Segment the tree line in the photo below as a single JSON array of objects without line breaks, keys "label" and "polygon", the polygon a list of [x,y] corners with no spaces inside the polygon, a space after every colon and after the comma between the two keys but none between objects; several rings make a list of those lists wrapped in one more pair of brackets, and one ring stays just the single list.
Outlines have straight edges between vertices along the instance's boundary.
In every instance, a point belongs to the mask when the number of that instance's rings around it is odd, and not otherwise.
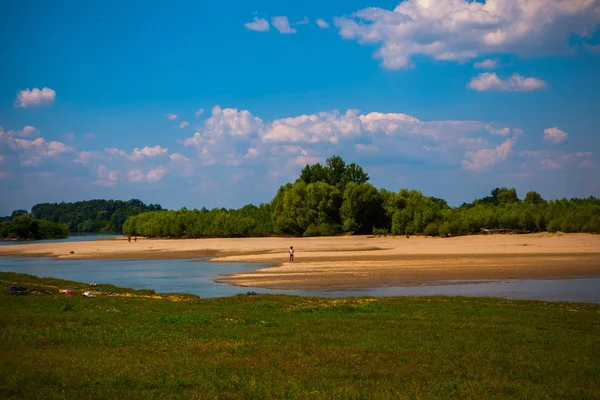
[{"label": "tree line", "polygon": [[[152,204],[147,205],[138,199],[132,199],[128,201],[114,200],[97,200],[81,201],[69,203],[64,202],[60,203],[43,203],[33,206],[30,213],[36,218],[62,224],[66,224],[70,232],[110,232],[121,233],[123,225],[127,218],[145,212],[151,212],[163,210],[161,206]],[[18,210],[15,212],[27,212],[23,210]]]},{"label": "tree line", "polygon": [[325,164],[306,165],[295,182],[282,185],[270,203],[257,206],[249,205],[236,209],[168,210],[145,212],[127,218],[123,227],[124,234],[152,237],[240,237],[282,235],[297,236],[326,236],[346,233],[372,234],[452,236],[478,233],[483,229],[506,229],[531,232],[552,231],[600,233],[600,199],[593,197],[582,199],[565,199],[545,201],[538,192],[529,192],[520,200],[515,189],[502,187],[492,190],[489,196],[455,207],[450,207],[445,200],[425,195],[416,190],[401,189],[397,192],[376,188],[368,182],[370,177],[361,167],[353,163],[347,165],[341,157],[335,156],[327,159]]},{"label": "tree line", "polygon": [[0,240],[32,240],[51,239],[64,238],[68,236],[69,232],[68,227],[64,224],[55,223],[50,221],[37,219],[33,215],[21,212],[24,210],[17,210],[9,217],[2,218],[2,222],[0,222]]}]

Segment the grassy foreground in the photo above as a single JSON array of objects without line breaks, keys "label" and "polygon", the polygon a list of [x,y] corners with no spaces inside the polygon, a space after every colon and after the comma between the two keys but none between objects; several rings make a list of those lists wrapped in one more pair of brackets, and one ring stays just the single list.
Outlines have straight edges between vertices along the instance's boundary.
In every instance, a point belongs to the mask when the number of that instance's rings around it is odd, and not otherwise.
[{"label": "grassy foreground", "polygon": [[117,294],[86,298],[80,295],[87,286],[71,282],[0,272],[0,288],[6,289],[12,281],[26,287],[39,286],[57,293],[59,288],[73,288],[75,295],[54,295],[0,296],[0,398],[71,399],[182,398],[237,399],[434,398],[548,398],[600,399],[600,305],[596,305],[458,297],[325,299],[267,295],[242,295],[226,298],[202,299],[189,295],[158,296],[148,291],[120,289],[106,285],[100,287]]}]

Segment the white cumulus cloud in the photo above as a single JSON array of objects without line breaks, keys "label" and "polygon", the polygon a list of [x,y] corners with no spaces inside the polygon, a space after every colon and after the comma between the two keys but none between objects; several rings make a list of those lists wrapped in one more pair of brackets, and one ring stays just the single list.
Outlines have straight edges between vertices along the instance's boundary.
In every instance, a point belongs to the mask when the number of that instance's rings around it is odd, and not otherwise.
[{"label": "white cumulus cloud", "polygon": [[130,182],[156,182],[161,180],[165,176],[167,169],[163,166],[156,167],[158,168],[150,169],[147,173],[139,169],[130,170],[127,175]]},{"label": "white cumulus cloud", "polygon": [[421,54],[427,55],[439,60],[466,61],[487,53],[506,53],[522,55],[557,54],[570,52],[568,37],[571,33],[588,39],[596,32],[600,14],[600,2],[593,0],[488,0],[484,2],[467,0],[404,0],[392,10],[373,7],[362,9],[350,15],[336,18],[334,22],[342,38],[354,40],[361,44],[378,44],[376,56],[382,59],[383,66],[390,69],[408,68],[412,65],[412,56]]},{"label": "white cumulus cloud", "polygon": [[119,170],[111,170],[105,165],[100,165],[97,169],[96,175],[97,179],[92,183],[92,185],[109,187],[117,184],[119,179]]},{"label": "white cumulus cloud", "polygon": [[132,159],[137,160],[141,159],[145,157],[156,157],[165,155],[167,152],[169,150],[158,145],[157,145],[153,147],[147,146],[141,149],[137,148],[134,149],[131,156]]},{"label": "white cumulus cloud", "polygon": [[30,89],[26,89],[18,92],[16,101],[15,103],[17,107],[22,107],[22,108],[34,106],[41,106],[48,105],[54,102],[56,98],[56,91],[50,88],[45,87],[41,89],[36,88]]},{"label": "white cumulus cloud", "polygon": [[282,34],[292,34],[297,33],[297,30],[291,27],[289,23],[288,18],[285,16],[277,16],[272,18],[272,23],[275,28]]},{"label": "white cumulus cloud", "polygon": [[199,130],[193,136],[180,141],[187,147],[197,148],[197,156],[204,166],[219,163],[229,165],[238,164],[244,157],[247,146],[247,141],[257,136],[263,129],[264,124],[262,120],[253,116],[248,110],[240,110],[232,108],[223,108],[216,106],[212,108],[211,117],[205,120]]},{"label": "white cumulus cloud", "polygon": [[319,28],[326,29],[330,27],[329,23],[327,22],[323,19],[320,18],[315,21],[316,25],[317,24]]},{"label": "white cumulus cloud", "polygon": [[486,59],[479,62],[474,63],[474,68],[479,69],[494,69],[498,67],[498,63],[499,63],[497,59]]},{"label": "white cumulus cloud", "polygon": [[508,139],[498,146],[494,148],[481,149],[477,151],[469,151],[465,153],[465,158],[462,162],[463,168],[470,171],[484,171],[501,161],[505,160],[507,158],[516,142],[516,138]]},{"label": "white cumulus cloud", "polygon": [[496,73],[483,73],[472,78],[467,87],[477,91],[504,91],[523,92],[541,90],[549,85],[541,79],[530,77],[523,77],[518,74],[514,74],[510,77],[505,79],[500,78]]},{"label": "white cumulus cloud", "polygon": [[179,118],[179,116],[177,114],[169,113],[168,112],[167,117],[170,120],[175,120]]},{"label": "white cumulus cloud", "polygon": [[552,128],[548,128],[543,131],[544,135],[544,140],[545,140],[551,143],[556,144],[564,142],[568,138],[568,134],[560,129],[556,127],[550,127]]},{"label": "white cumulus cloud", "polygon": [[262,18],[254,17],[253,21],[245,24],[246,29],[253,31],[262,32],[268,31],[270,28],[269,22],[266,19]]},{"label": "white cumulus cloud", "polygon": [[197,158],[202,165],[240,165],[251,160],[284,160],[287,166],[295,165],[291,160],[323,159],[340,149],[364,155],[375,152],[383,157],[405,157],[421,159],[435,164],[452,165],[461,165],[468,170],[480,170],[489,168],[505,160],[512,147],[522,132],[518,129],[494,123],[464,120],[423,121],[407,114],[373,112],[362,114],[357,110],[337,111],[328,111],[276,119],[266,122],[254,116],[248,110],[226,109],[215,107],[212,115],[194,135],[181,141],[187,147],[194,147],[197,151]]},{"label": "white cumulus cloud", "polygon": [[141,149],[139,148],[135,148],[130,155],[125,151],[120,149],[114,148],[104,148],[104,152],[114,159],[121,158],[127,159],[133,161],[137,161],[147,157],[158,157],[166,155],[168,150],[167,148],[164,148],[158,145],[151,147],[147,146]]},{"label": "white cumulus cloud", "polygon": [[61,142],[53,141],[48,142],[42,137],[33,140],[19,139],[15,139],[13,149],[21,153],[21,166],[38,166],[46,159],[54,157],[74,150],[73,148]]},{"label": "white cumulus cloud", "polygon": [[190,125],[188,121],[182,121],[178,126],[178,128],[182,129],[188,127],[190,126],[188,125]]}]

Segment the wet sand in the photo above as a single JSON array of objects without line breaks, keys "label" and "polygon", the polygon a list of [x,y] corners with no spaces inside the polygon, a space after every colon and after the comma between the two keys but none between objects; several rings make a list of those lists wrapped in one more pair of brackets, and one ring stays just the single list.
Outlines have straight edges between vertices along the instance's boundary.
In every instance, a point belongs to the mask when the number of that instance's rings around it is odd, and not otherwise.
[{"label": "wet sand", "polygon": [[[48,256],[64,259],[168,259],[210,257],[212,261],[267,263],[273,267],[226,276],[217,281],[233,285],[277,289],[352,288],[397,285],[412,285],[440,280],[471,280],[567,277],[600,275],[600,235],[578,234],[554,234],[542,233],[526,235],[481,235],[450,238],[349,236],[318,238],[168,239],[140,239],[136,242],[129,242],[124,238],[83,242],[41,243],[7,246],[0,246],[0,256]],[[287,251],[291,244],[296,250],[295,264],[287,264]]]}]

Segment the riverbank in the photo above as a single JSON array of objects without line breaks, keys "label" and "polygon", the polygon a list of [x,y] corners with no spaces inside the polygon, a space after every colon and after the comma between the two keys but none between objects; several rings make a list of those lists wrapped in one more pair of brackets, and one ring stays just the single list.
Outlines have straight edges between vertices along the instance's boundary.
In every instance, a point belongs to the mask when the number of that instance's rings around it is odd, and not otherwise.
[{"label": "riverbank", "polygon": [[[249,262],[274,265],[272,267],[223,277],[219,282],[240,286],[284,289],[353,288],[392,285],[412,285],[442,280],[516,279],[600,275],[600,235],[578,234],[556,234],[542,233],[525,235],[490,235],[464,236],[451,238],[343,236],[339,237],[294,238],[162,239],[140,239],[131,243],[125,238],[72,243],[37,243],[0,247],[0,256],[48,256],[63,259],[165,259],[211,257],[212,261],[235,262]],[[287,250],[291,244],[296,250],[295,264],[287,264]]]},{"label": "riverbank", "polygon": [[[81,292],[90,290],[87,284],[0,272],[0,283],[4,289],[11,281],[28,288],[41,287],[54,295],[0,296],[0,351],[8,362],[0,363],[0,398],[200,398],[321,399],[344,398],[448,398],[475,399],[494,397],[544,399],[553,398],[570,399],[599,398],[599,347],[600,305],[460,297],[323,299],[280,295],[244,295],[213,299],[200,299],[194,296],[157,294],[105,286],[116,295],[100,293],[91,298],[81,296]],[[73,296],[57,294],[61,287],[73,288]]]}]

